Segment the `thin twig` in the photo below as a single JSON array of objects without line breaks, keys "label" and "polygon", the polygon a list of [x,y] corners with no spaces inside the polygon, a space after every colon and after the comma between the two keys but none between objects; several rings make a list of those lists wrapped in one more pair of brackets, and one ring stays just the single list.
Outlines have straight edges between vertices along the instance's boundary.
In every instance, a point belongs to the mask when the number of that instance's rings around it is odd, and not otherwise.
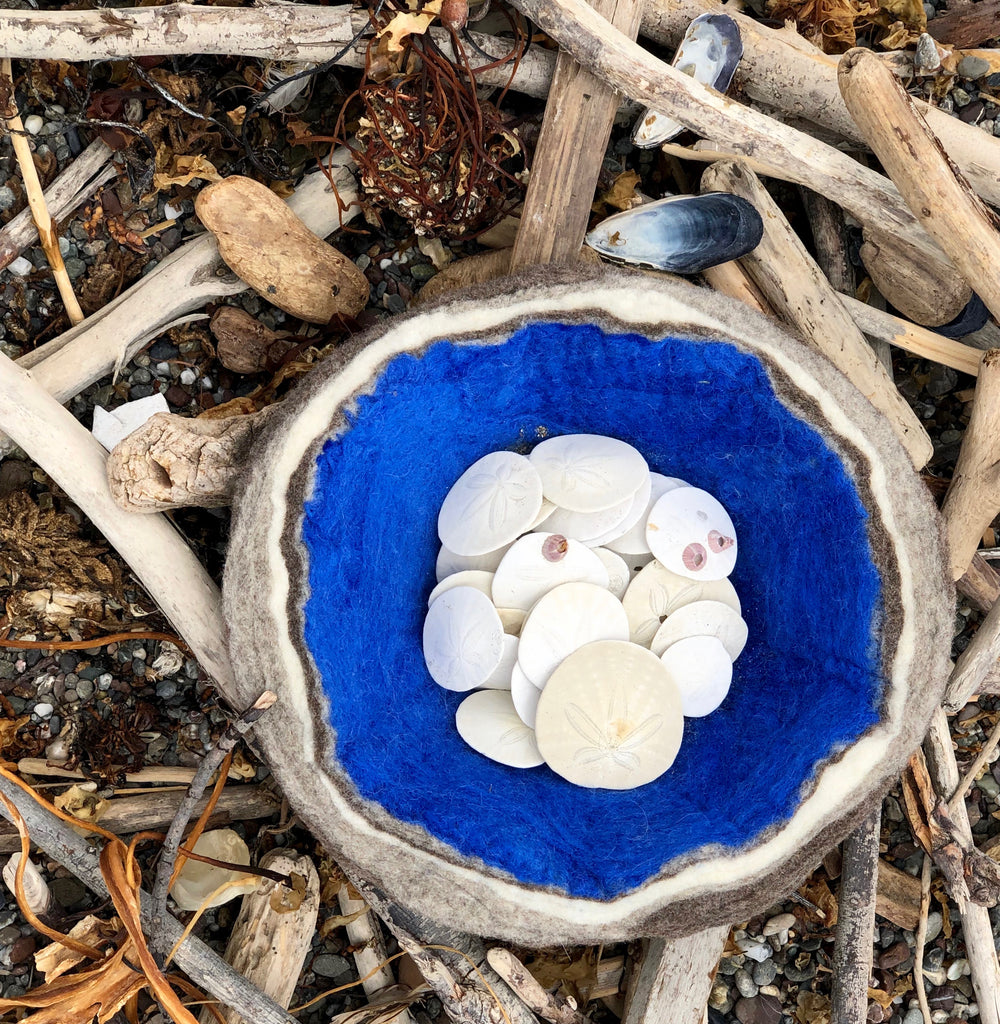
[{"label": "thin twig", "polygon": [[950,814],[954,816],[959,805],[964,803],[965,795],[973,784],[982,768],[987,764],[994,749],[1000,741],[1000,717],[982,747],[979,754],[973,762],[961,780],[955,792],[948,801]]},{"label": "thin twig", "polygon": [[76,325],[84,320],[84,314],[75,295],[59,249],[59,240],[49,213],[22,121],[16,106],[11,58],[3,58],[0,62],[0,90],[8,90],[6,111],[2,114],[11,137],[14,152],[21,170],[24,186],[42,247],[53,273],[54,278],[71,324]]},{"label": "thin twig", "polygon": [[920,916],[915,938],[913,978],[919,1004],[925,1024],[933,1024],[924,984],[923,971],[924,950],[926,938],[930,900],[930,886],[932,861],[930,855],[924,854],[921,876],[921,895]]},{"label": "thin twig", "polygon": [[277,695],[271,691],[265,691],[249,709],[229,724],[217,743],[204,757],[189,787],[188,792],[177,811],[165,838],[152,892],[154,912],[154,924],[152,943],[165,956],[169,946],[162,931],[158,927],[168,915],[167,900],[172,873],[184,831],[197,803],[213,775],[245,732],[277,701]]}]

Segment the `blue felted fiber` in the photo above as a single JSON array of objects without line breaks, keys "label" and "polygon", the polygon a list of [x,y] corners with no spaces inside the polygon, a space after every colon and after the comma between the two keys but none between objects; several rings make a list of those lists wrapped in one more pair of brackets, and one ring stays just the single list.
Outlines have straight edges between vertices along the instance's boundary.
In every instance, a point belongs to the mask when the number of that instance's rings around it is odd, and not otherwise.
[{"label": "blue felted fiber", "polygon": [[[610,898],[643,884],[669,860],[709,843],[737,848],[791,815],[817,763],[841,750],[877,721],[881,687],[876,641],[881,592],[866,530],[866,513],[840,461],[814,429],[801,422],[777,400],[760,362],[729,344],[606,334],[597,327],[536,323],[520,330],[502,345],[433,345],[422,357],[398,356],[384,369],[374,393],[360,399],[345,435],[323,447],[303,524],[311,593],[305,609],[305,637],[330,698],[337,759],[362,795],[456,849],[527,882],[593,898]],[[442,499],[458,476],[477,458],[499,448],[529,449],[542,432],[551,435],[580,432],[612,435],[638,447],[654,470],[709,490],[727,507],[739,534],[739,558],[732,580],[742,601],[750,642],[736,663],[731,691],[719,711],[687,722],[679,758],[661,779],[633,791],[588,790],[570,785],[543,766],[526,772],[498,765],[466,747],[454,727],[454,711],[464,697],[435,686],[422,661],[421,636],[439,543],[435,523]]]}]

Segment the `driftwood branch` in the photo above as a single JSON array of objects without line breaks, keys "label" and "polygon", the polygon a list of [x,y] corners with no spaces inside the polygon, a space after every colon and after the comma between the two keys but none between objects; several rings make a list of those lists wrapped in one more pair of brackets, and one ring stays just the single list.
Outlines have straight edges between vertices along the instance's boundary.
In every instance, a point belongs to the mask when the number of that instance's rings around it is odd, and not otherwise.
[{"label": "driftwood branch", "polygon": [[948,540],[953,578],[958,579],[966,572],[983,533],[1000,510],[1000,350],[991,350],[982,358],[970,420],[966,429],[953,477],[942,508]]},{"label": "driftwood branch", "polygon": [[532,1012],[551,1024],[588,1024],[588,1019],[576,1009],[551,994],[538,983],[521,961],[508,950],[502,947],[494,947],[487,952],[487,960],[490,965],[511,989]]},{"label": "driftwood branch", "polygon": [[720,190],[743,196],[757,208],[764,220],[764,237],[755,251],[741,261],[768,301],[783,318],[800,332],[813,347],[825,354],[888,419],[918,469],[933,455],[933,446],[917,416],[899,393],[887,371],[852,320],[829,283],[753,172],[734,163],[718,163],[707,169],[702,180],[702,190]]},{"label": "driftwood branch", "polygon": [[1000,597],[1000,577],[987,561],[977,552],[973,556],[968,568],[962,577],[956,581],[956,590],[979,611],[987,612]]},{"label": "driftwood branch", "polygon": [[[255,1024],[299,1024],[294,1017],[265,996],[196,937],[188,937],[177,950],[174,960],[197,985],[220,1002],[236,1009]],[[26,822],[33,844],[70,871],[93,892],[107,900],[109,896],[99,865],[99,853],[71,827],[40,806],[17,786],[0,777],[0,791],[14,803]],[[171,917],[163,922],[164,939],[172,944],[182,936],[182,926]],[[152,910],[149,896],[141,893],[143,925],[148,930],[151,924]]]},{"label": "driftwood branch", "polygon": [[983,684],[995,669],[1000,658],[1000,603],[995,603],[982,621],[968,646],[958,658],[948,684],[943,705],[946,711],[954,713],[961,709],[973,695],[979,692]]}]

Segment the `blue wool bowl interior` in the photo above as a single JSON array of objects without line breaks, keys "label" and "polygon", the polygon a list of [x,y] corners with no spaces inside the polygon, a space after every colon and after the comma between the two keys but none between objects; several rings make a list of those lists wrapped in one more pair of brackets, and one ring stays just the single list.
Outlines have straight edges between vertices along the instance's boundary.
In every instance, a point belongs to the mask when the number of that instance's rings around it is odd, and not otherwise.
[{"label": "blue wool bowl interior", "polygon": [[[818,762],[854,741],[877,720],[881,686],[877,641],[881,590],[866,531],[867,515],[840,461],[819,434],[780,404],[759,361],[727,343],[604,333],[597,327],[539,323],[526,326],[500,345],[433,345],[422,357],[398,356],[385,368],[373,394],[360,399],[348,432],[323,448],[301,530],[310,568],[304,632],[331,704],[337,758],[361,795],[462,853],[531,883],[590,898],[609,898],[640,886],[671,859],[708,843],[737,848],[791,815]],[[431,681],[422,659],[421,634],[439,544],[435,525],[441,502],[457,477],[475,460],[494,449],[529,450],[543,429],[548,435],[582,432],[611,435],[638,447],[654,470],[709,490],[727,507],[739,534],[739,558],[732,580],[742,601],[750,641],[735,666],[732,689],[720,709],[703,719],[687,719],[679,759],[661,779],[633,791],[588,790],[570,785],[544,766],[530,770],[508,769],[469,749],[454,730],[454,712],[464,695],[446,692]]]}]

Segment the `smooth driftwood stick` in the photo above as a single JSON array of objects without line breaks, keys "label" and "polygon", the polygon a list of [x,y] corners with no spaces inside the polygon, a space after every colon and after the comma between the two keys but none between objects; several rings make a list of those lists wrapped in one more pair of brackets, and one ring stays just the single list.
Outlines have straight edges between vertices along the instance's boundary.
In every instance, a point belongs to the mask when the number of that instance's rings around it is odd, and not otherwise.
[{"label": "smooth driftwood stick", "polygon": [[[988,908],[969,902],[966,893],[951,893],[958,904],[962,920],[963,933],[973,984],[982,1024],[1000,1024],[1000,966],[997,959]],[[947,801],[961,783],[946,715],[942,708],[935,712],[924,745],[928,767],[936,792]],[[951,808],[961,838],[971,846],[972,836],[964,800],[956,807]]]},{"label": "smooth driftwood stick", "polygon": [[985,353],[981,362],[971,416],[964,435],[954,474],[942,508],[949,546],[953,578],[958,580],[967,570],[983,533],[1000,510],[1000,348]]},{"label": "smooth driftwood stick", "polygon": [[518,997],[533,1013],[552,1024],[588,1024],[588,1018],[567,1003],[559,1000],[540,985],[517,957],[507,949],[502,947],[495,947],[488,950],[487,960],[490,965]]},{"label": "smooth driftwood stick", "polygon": [[25,452],[59,484],[101,533],[116,548],[164,614],[182,636],[206,671],[214,678],[224,696],[235,692],[234,677],[225,644],[226,631],[219,590],[181,536],[162,515],[138,516],[120,511],[111,498],[106,478],[106,453],[97,440],[27,373],[0,354],[0,426]]},{"label": "smooth driftwood stick", "polygon": [[[301,1024],[264,995],[196,937],[188,937],[175,954],[175,962],[204,991],[225,1005],[234,1007],[255,1024]],[[99,851],[48,810],[41,807],[18,786],[0,777],[0,791],[15,804],[25,821],[33,844],[70,871],[93,892],[105,899],[109,896],[99,865]],[[179,939],[184,928],[172,916],[163,922],[162,930],[171,945]],[[149,929],[152,910],[150,898],[144,891],[141,895],[144,928]],[[7,817],[5,809],[0,808],[0,815]]]},{"label": "smooth driftwood stick", "polygon": [[741,261],[771,305],[817,349],[825,354],[889,420],[917,468],[923,467],[933,454],[933,445],[916,415],[896,388],[893,381],[844,308],[829,283],[753,172],[732,162],[713,164],[703,175],[701,189],[726,191],[742,196],[755,206],[763,218],[765,235],[756,250]]},{"label": "smooth driftwood stick", "polygon": [[951,162],[895,77],[871,51],[856,49],[846,53],[839,64],[839,83],[847,106],[877,157],[920,221],[996,317],[1000,317],[1000,230],[1000,223]]},{"label": "smooth driftwood stick", "polygon": [[966,572],[956,583],[956,590],[979,611],[987,612],[1000,597],[1000,577],[987,561],[977,552],[973,557]]},{"label": "smooth driftwood stick", "polygon": [[876,809],[849,837],[844,844],[842,874],[834,955],[834,968],[831,1001],[831,1019],[841,1024],[863,1024],[867,1021],[868,993],[873,957],[873,942],[879,869],[880,807]]},{"label": "smooth driftwood stick", "polygon": [[[115,178],[118,172],[113,163],[111,150],[99,139],[91,143],[50,185],[43,193],[45,202],[54,221],[63,220],[102,185]],[[31,216],[30,208],[26,207],[0,229],[0,270],[4,269],[38,238],[37,228]]]},{"label": "smooth driftwood stick", "polygon": [[995,603],[982,621],[968,646],[958,658],[948,684],[943,705],[946,711],[953,713],[959,711],[975,693],[980,693],[984,683],[995,673],[1000,653],[1000,603]]},{"label": "smooth driftwood stick", "polygon": [[705,1014],[715,970],[722,953],[729,926],[709,928],[677,940],[652,939],[644,940],[640,963],[627,992],[622,1024],[651,1024],[668,1021],[672,1024],[701,1024]]},{"label": "smooth driftwood stick", "polygon": [[[511,271],[535,264],[576,262],[583,243],[598,179],[619,99],[617,92],[565,53],[560,51],[553,76],[511,260]],[[592,0],[593,7],[631,40],[636,36],[642,9],[642,0]]]}]

